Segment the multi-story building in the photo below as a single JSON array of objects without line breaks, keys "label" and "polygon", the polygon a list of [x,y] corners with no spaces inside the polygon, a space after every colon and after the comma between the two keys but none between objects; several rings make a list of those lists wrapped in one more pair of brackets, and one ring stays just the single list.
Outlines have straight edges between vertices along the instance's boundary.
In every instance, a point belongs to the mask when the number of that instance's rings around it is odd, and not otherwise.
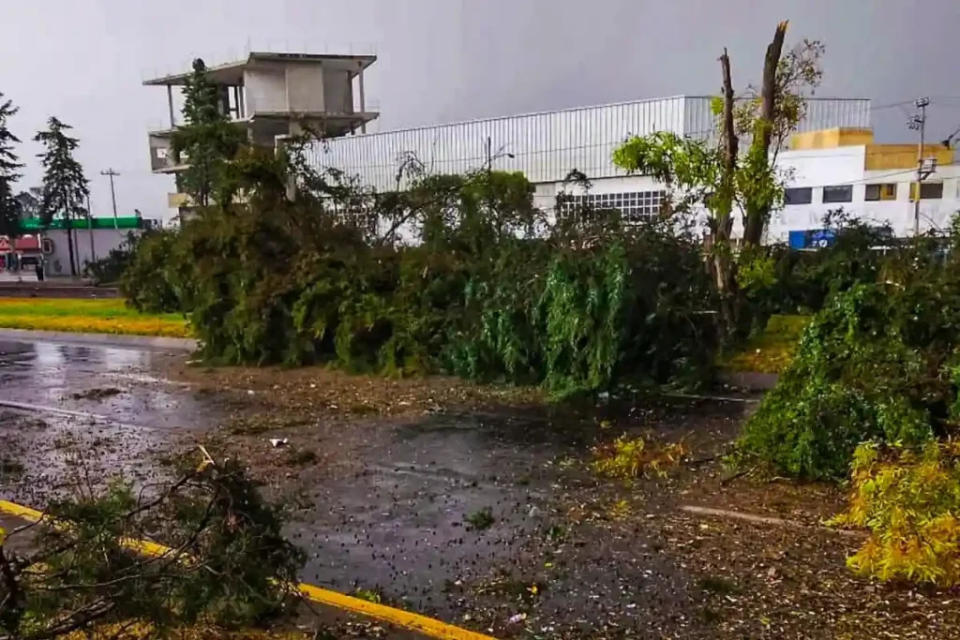
[{"label": "multi-story building", "polygon": [[[558,193],[565,192],[578,201],[601,208],[619,208],[628,219],[659,214],[665,187],[650,176],[628,175],[612,163],[612,152],[626,137],[668,130],[682,136],[708,138],[716,134],[715,120],[708,96],[682,96],[503,117],[345,137],[314,148],[313,162],[319,167],[335,167],[382,191],[397,189],[398,168],[415,156],[428,173],[462,173],[488,166],[501,170],[522,171],[535,186],[535,205],[552,211]],[[868,99],[810,99],[806,116],[786,148],[778,154],[777,163],[788,180],[787,203],[772,219],[767,236],[770,241],[787,241],[790,231],[820,228],[826,211],[842,207],[853,215],[892,224],[899,235],[913,232],[913,211],[909,187],[917,166],[917,146],[874,144],[870,127],[870,103]],[[921,229],[942,225],[959,208],[957,175],[952,149],[930,145],[923,152],[937,159],[937,169],[924,181],[921,190]],[[589,188],[565,182],[571,170],[578,170],[590,180]]]},{"label": "multi-story building", "polygon": [[[797,134],[791,138],[789,149],[778,156],[778,165],[788,176],[784,207],[772,216],[768,230],[768,240],[788,242],[791,233],[820,228],[826,212],[841,209],[868,222],[890,225],[898,237],[912,236],[916,227],[921,231],[945,228],[960,208],[960,166],[954,163],[955,150],[943,144],[924,145],[923,156],[933,170],[920,184],[919,220],[916,219],[915,197],[917,190],[918,144],[876,144],[869,128],[834,128]],[[794,247],[799,235],[794,233]]]},{"label": "multi-story building", "polygon": [[[238,126],[243,127],[252,144],[273,147],[277,139],[309,130],[327,137],[335,137],[366,130],[366,124],[377,117],[379,113],[367,111],[364,87],[364,70],[376,61],[376,56],[263,52],[251,52],[244,60],[208,67],[207,76],[220,89],[220,109]],[[191,75],[191,71],[145,80],[144,85],[166,87],[169,112],[169,129],[148,132],[151,168],[156,173],[174,174],[184,169],[186,165],[178,164],[171,152],[171,136],[178,124],[175,108],[174,89],[184,86]],[[188,208],[190,203],[185,194],[170,194],[168,204],[173,209]]]}]

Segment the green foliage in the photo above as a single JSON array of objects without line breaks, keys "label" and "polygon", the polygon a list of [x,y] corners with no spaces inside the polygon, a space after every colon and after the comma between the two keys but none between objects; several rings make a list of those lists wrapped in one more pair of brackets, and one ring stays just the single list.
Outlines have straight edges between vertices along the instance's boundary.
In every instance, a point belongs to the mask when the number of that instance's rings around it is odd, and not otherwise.
[{"label": "green foliage", "polygon": [[[819,86],[822,79],[821,59],[826,50],[821,41],[805,39],[795,45],[782,56],[778,64],[775,80],[775,93],[777,97],[774,106],[774,117],[771,132],[775,152],[779,150],[807,113],[807,97],[812,95]],[[752,136],[756,131],[761,109],[761,97],[758,88],[750,86],[736,104],[734,113],[737,135],[742,136]]]},{"label": "green foliage", "polygon": [[897,447],[882,447],[870,442],[860,445],[853,456],[852,471],[852,490],[848,510],[833,519],[831,524],[869,527],[870,536],[860,549],[846,560],[848,565],[858,575],[885,580],[905,580],[918,583],[928,583],[943,587],[953,587],[960,583],[960,445],[953,440],[942,442],[931,442],[918,451]]},{"label": "green foliage", "polygon": [[118,282],[131,264],[136,254],[137,245],[141,237],[131,232],[118,247],[111,249],[106,256],[95,261],[85,263],[84,269],[85,275],[93,279],[95,283],[99,285]]},{"label": "green foliage", "polygon": [[[84,492],[80,497],[52,502],[34,533],[29,554],[22,556],[0,549],[0,631],[22,638],[59,636],[71,630],[131,621],[148,622],[159,636],[166,630],[200,622],[235,627],[259,623],[283,610],[304,555],[285,541],[281,533],[282,521],[278,509],[264,502],[237,462],[214,463],[208,459],[198,466],[192,461],[188,472],[177,482],[159,488],[156,497],[135,496],[131,486],[117,481],[105,493]],[[152,538],[168,548],[154,549],[132,542]]]},{"label": "green foliage", "polygon": [[774,315],[769,317],[765,329],[753,335],[739,348],[723,356],[718,365],[727,370],[745,372],[780,373],[788,368],[793,359],[794,354],[804,330],[811,320],[810,316],[802,315]]},{"label": "green foliage", "polygon": [[[81,166],[72,156],[78,146],[78,140],[69,136],[66,132],[73,128],[52,116],[48,122],[48,129],[37,133],[34,139],[45,147],[45,151],[38,156],[44,169],[43,188],[40,216],[43,225],[49,225],[56,215],[65,220],[69,230],[73,220],[87,214],[86,201],[89,194],[88,183]],[[73,233],[67,233],[72,275],[77,275],[77,266],[74,254]]]},{"label": "green foliage", "polygon": [[207,68],[201,58],[193,61],[193,72],[185,83],[183,115],[186,124],[178,127],[172,138],[172,150],[178,161],[189,166],[178,174],[178,187],[192,197],[194,203],[199,206],[208,206],[212,200],[229,205],[234,193],[226,187],[231,183],[226,178],[228,163],[239,150],[244,139],[243,131],[230,123],[217,86],[207,76]]},{"label": "green foliage", "polygon": [[464,518],[464,520],[474,531],[482,531],[487,529],[495,523],[495,519],[493,515],[490,507],[485,507],[472,513]]},{"label": "green foliage", "polygon": [[[154,311],[177,306],[190,313],[191,323],[207,358],[228,363],[331,363],[349,370],[400,375],[446,371],[475,379],[544,385],[558,395],[608,388],[623,380],[662,382],[698,371],[711,363],[714,343],[709,287],[696,242],[662,222],[626,226],[616,220],[582,227],[565,220],[550,228],[531,204],[532,186],[519,174],[484,171],[464,176],[430,176],[417,179],[405,192],[372,195],[330,176],[302,173],[295,157],[286,162],[240,153],[230,167],[234,181],[247,195],[243,203],[203,208],[176,233],[145,238],[123,280],[123,290],[136,307]],[[390,226],[378,237],[338,207],[347,202],[354,211],[374,210]],[[291,173],[302,187],[295,201],[287,198],[285,188]],[[403,243],[402,237],[421,239],[415,247]]]},{"label": "green foliage", "polygon": [[911,275],[909,281],[861,284],[834,296],[804,332],[794,361],[745,426],[739,443],[741,451],[772,464],[781,471],[806,478],[838,477],[845,472],[855,447],[866,439],[915,446],[948,429],[957,392],[952,355],[960,345],[960,288],[954,268],[948,267]]},{"label": "green foliage", "polygon": [[[755,283],[747,289],[747,296],[757,318],[761,320],[772,313],[808,313],[820,310],[833,294],[844,291],[857,284],[876,282],[886,264],[893,266],[895,256],[916,256],[909,246],[899,246],[892,240],[893,234],[889,226],[868,224],[839,209],[830,212],[824,217],[823,227],[833,232],[835,240],[832,246],[814,251],[794,251],[780,245],[767,250],[764,259],[772,263],[773,279]],[[880,251],[887,246],[888,252]]]},{"label": "green foliage", "polygon": [[146,231],[139,240],[120,277],[120,291],[132,306],[141,312],[156,313],[180,311],[188,307],[190,297],[188,291],[191,287],[191,279],[185,272],[191,268],[177,261],[183,255],[179,253],[178,232],[162,230]]},{"label": "green foliage", "polygon": [[8,119],[18,112],[18,108],[14,106],[10,100],[3,101],[3,94],[0,92],[0,235],[11,237],[17,236],[19,232],[18,223],[21,212],[21,206],[13,191],[13,185],[21,176],[18,171],[23,167],[13,149],[13,145],[21,141],[9,130]]}]

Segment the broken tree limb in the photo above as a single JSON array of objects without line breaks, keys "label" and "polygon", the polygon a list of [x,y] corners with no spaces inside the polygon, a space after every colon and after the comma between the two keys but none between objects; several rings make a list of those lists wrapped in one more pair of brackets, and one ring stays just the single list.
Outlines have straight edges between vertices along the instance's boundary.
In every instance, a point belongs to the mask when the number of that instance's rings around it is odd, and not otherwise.
[{"label": "broken tree limb", "polygon": [[815,529],[824,530],[843,535],[855,537],[862,537],[866,534],[861,531],[837,528],[820,525],[810,525],[795,521],[769,516],[765,516],[721,509],[688,505],[680,505],[679,510],[693,514],[711,516],[744,521],[756,524],[761,524],[803,529]]}]

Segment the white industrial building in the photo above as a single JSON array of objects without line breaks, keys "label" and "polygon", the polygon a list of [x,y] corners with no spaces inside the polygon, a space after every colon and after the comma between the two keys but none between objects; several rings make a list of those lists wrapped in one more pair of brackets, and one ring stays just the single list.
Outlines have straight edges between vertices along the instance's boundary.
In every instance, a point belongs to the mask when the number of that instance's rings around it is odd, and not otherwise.
[{"label": "white industrial building", "polygon": [[[665,188],[649,176],[627,175],[611,162],[612,151],[629,136],[668,130],[682,136],[707,137],[715,135],[715,121],[708,96],[681,96],[469,121],[338,138],[314,146],[314,165],[339,169],[380,191],[396,190],[399,166],[415,156],[428,174],[465,173],[488,165],[499,170],[523,172],[535,187],[535,205],[550,211],[561,190],[599,207],[620,209],[628,217],[657,215]],[[888,221],[899,235],[912,234],[914,216],[910,185],[915,178],[917,145],[875,145],[870,128],[870,101],[866,99],[810,99],[807,115],[776,162],[788,179],[787,203],[770,221],[768,241],[787,241],[790,232],[821,228],[824,213],[840,207],[854,215],[879,222]],[[921,185],[921,228],[942,227],[960,207],[958,175],[951,148],[929,145],[923,155],[937,158],[938,167]],[[563,181],[574,168],[587,176],[592,184],[587,192]]]}]

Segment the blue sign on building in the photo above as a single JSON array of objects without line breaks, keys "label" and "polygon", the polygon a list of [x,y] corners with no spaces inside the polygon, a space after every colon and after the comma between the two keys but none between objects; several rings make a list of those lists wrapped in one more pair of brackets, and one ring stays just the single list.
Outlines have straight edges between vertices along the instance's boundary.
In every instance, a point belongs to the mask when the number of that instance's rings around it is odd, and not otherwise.
[{"label": "blue sign on building", "polygon": [[835,243],[836,237],[835,231],[830,229],[814,229],[812,230],[790,230],[788,240],[790,249],[817,249],[830,247]]}]

